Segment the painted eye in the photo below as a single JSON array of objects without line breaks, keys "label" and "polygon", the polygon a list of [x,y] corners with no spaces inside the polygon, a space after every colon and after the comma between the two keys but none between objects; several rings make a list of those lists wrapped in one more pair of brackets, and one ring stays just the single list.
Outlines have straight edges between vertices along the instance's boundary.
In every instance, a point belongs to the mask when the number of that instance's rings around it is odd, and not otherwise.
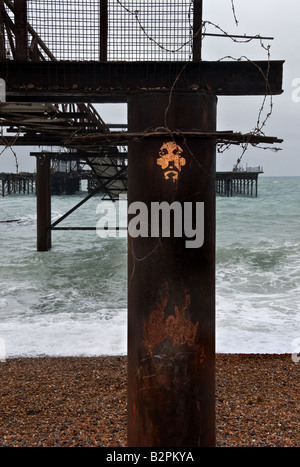
[{"label": "painted eye", "polygon": [[180,148],[178,147],[177,147],[173,150],[173,154],[176,155],[181,156],[182,154],[182,152]]}]

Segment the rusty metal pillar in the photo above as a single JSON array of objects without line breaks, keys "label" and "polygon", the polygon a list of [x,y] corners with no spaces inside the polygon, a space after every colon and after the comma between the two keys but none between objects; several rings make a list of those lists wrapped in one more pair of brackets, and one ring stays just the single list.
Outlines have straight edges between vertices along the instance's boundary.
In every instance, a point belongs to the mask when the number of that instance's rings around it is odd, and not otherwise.
[{"label": "rusty metal pillar", "polygon": [[[168,94],[157,92],[131,95],[129,101],[129,131],[142,132],[164,127],[166,123],[170,133],[165,136],[152,136],[129,143],[128,180],[128,429],[128,447],[193,447],[215,446],[215,166],[215,140],[173,135],[173,130],[208,132],[216,131],[216,95],[204,92],[173,92],[170,100]],[[159,219],[157,212],[158,207],[164,211]]]},{"label": "rusty metal pillar", "polygon": [[6,60],[6,56],[5,39],[5,30],[4,32],[5,19],[4,15],[5,13],[5,9],[3,0],[0,0],[0,60]]},{"label": "rusty metal pillar", "polygon": [[28,60],[28,45],[27,22],[27,5],[26,0],[15,0],[14,3],[15,28],[16,51],[15,49],[16,57],[15,55],[16,60],[24,61]]},{"label": "rusty metal pillar", "polygon": [[51,193],[50,168],[50,156],[45,154],[41,154],[36,158],[37,162],[36,189],[37,203],[37,251],[41,252],[48,251],[51,247]]},{"label": "rusty metal pillar", "polygon": [[100,0],[100,61],[106,62],[107,60],[108,44],[108,1],[106,0]]},{"label": "rusty metal pillar", "polygon": [[193,57],[193,61],[201,62],[201,59],[202,36],[202,0],[194,0],[193,5]]}]

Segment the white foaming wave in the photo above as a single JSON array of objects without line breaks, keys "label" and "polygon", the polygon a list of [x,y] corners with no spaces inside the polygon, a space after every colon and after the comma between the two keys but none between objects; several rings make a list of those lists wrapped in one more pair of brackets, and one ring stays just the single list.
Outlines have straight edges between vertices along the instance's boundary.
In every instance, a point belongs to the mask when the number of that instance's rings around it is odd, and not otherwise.
[{"label": "white foaming wave", "polygon": [[46,355],[55,357],[82,356],[125,355],[127,350],[127,315],[126,310],[118,310],[113,317],[109,319],[105,319],[105,312],[101,319],[97,319],[92,315],[88,318],[74,320],[67,314],[52,316],[29,319],[15,320],[0,325],[0,338],[5,341],[6,355],[7,358],[18,357],[35,357]]},{"label": "white foaming wave", "polygon": [[259,294],[253,296],[244,293],[233,296],[232,294],[224,295],[217,294],[217,303],[216,307],[217,313],[217,352],[228,353],[287,353],[291,352],[293,341],[299,337],[299,311],[293,297],[288,304],[284,293],[275,296],[271,295],[262,296]]},{"label": "white foaming wave", "polygon": [[35,225],[36,223],[37,218],[36,215],[26,215],[28,216],[21,217],[17,222],[18,225]]}]

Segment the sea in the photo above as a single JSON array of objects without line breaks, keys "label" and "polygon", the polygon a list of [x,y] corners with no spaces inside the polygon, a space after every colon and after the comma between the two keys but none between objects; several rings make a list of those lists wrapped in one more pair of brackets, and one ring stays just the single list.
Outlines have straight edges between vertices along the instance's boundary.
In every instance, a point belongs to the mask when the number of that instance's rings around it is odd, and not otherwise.
[{"label": "sea", "polygon": [[[0,199],[0,358],[54,356],[84,356],[127,355],[127,235],[99,237],[95,231],[54,231],[52,235],[52,249],[48,252],[36,252],[36,199],[34,195],[13,194]],[[300,342],[300,177],[266,177],[260,176],[257,197],[217,197],[216,282],[216,352],[221,353],[293,353]],[[99,218],[99,207],[103,201],[96,195],[64,221],[60,226],[96,226]],[[85,192],[70,196],[52,196],[52,219],[56,220],[85,197]],[[120,201],[118,214],[122,223],[126,224],[126,202]]]}]

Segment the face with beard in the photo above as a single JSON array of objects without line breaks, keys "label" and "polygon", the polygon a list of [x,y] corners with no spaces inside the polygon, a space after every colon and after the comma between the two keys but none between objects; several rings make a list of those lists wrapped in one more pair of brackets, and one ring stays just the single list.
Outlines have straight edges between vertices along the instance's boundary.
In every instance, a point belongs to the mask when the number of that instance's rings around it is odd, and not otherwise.
[{"label": "face with beard", "polygon": [[164,143],[161,147],[159,152],[159,156],[157,160],[157,164],[160,165],[163,171],[165,180],[172,180],[173,183],[176,183],[179,177],[180,172],[182,167],[187,163],[184,157],[182,157],[183,152],[182,148],[173,141],[170,142]]}]

